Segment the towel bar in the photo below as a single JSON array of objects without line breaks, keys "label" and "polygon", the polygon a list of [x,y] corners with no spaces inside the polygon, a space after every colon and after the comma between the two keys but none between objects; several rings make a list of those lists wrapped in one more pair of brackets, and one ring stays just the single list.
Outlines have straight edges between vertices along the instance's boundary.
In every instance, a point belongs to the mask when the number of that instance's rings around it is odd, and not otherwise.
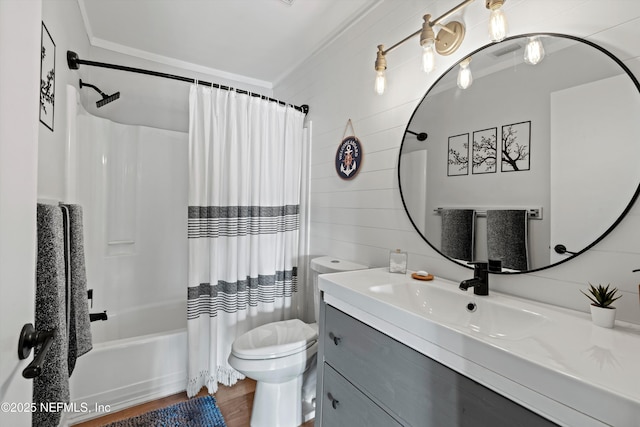
[{"label": "towel bar", "polygon": [[447,208],[439,207],[434,209],[434,214],[440,215],[441,211],[445,209],[475,209],[477,217],[486,217],[487,210],[496,209],[523,209],[528,211],[528,218],[531,219],[542,220],[542,207],[530,208],[480,208],[482,209],[476,208],[469,208],[457,207]]},{"label": "towel bar", "polygon": [[32,348],[36,347],[40,348],[33,361],[24,369],[22,374],[24,378],[31,379],[36,377],[41,374],[43,362],[46,355],[51,346],[56,335],[56,330],[46,331],[36,331],[34,327],[31,323],[27,323],[23,327],[20,335],[18,349],[18,355],[20,360],[26,359],[29,355]]}]

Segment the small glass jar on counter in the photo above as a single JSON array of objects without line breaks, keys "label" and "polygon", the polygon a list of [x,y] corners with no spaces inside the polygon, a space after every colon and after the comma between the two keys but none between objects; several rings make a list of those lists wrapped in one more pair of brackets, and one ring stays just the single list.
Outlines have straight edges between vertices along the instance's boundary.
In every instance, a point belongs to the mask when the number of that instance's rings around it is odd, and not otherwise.
[{"label": "small glass jar on counter", "polygon": [[394,250],[396,251],[391,251],[389,257],[389,271],[392,273],[398,273],[405,274],[407,270],[407,253],[402,251],[399,249]]}]

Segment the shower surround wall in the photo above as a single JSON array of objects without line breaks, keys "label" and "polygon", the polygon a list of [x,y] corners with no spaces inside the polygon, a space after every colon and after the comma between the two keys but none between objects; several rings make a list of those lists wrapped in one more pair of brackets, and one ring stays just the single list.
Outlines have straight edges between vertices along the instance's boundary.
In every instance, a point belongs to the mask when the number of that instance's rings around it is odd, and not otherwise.
[{"label": "shower surround wall", "polygon": [[[184,288],[187,264],[187,134],[139,126],[123,125],[90,115],[78,104],[77,125],[76,176],[68,185],[76,187],[76,200],[84,209],[88,287],[93,289],[93,312],[107,310],[109,321],[93,323],[97,334],[111,322],[116,323],[119,315],[147,307],[185,300]],[[74,199],[72,190],[67,193]]]},{"label": "shower surround wall", "polygon": [[67,151],[67,198],[83,206],[85,247],[88,287],[94,290],[91,312],[107,311],[108,320],[91,322],[95,348],[79,360],[71,382],[71,400],[121,407],[184,390],[186,383],[186,296],[184,290],[187,274],[187,171],[188,137],[186,133],[120,124],[88,114],[80,104],[74,87],[68,86],[69,145]]},{"label": "shower surround wall", "polygon": [[[471,277],[472,272],[445,259],[428,246],[413,228],[404,211],[398,188],[397,159],[404,132],[413,112],[428,89],[442,73],[471,52],[490,42],[487,32],[488,13],[482,1],[475,1],[457,16],[466,24],[466,37],[459,50],[450,56],[437,56],[437,70],[428,75],[419,70],[421,58],[418,38],[413,39],[388,54],[387,85],[385,95],[379,96],[373,92],[376,45],[383,44],[388,47],[421,27],[424,13],[439,16],[457,4],[459,0],[397,1],[381,2],[274,86],[274,96],[298,104],[310,104],[310,117],[314,122],[311,173],[311,254],[330,254],[372,266],[387,265],[389,249],[402,248],[408,252],[409,269],[422,269],[453,280],[462,280]],[[587,283],[613,283],[623,292],[623,298],[616,302],[619,319],[640,323],[637,282],[631,270],[640,266],[640,205],[636,204],[618,227],[594,248],[565,264],[535,273],[512,276],[492,276],[492,289],[581,311],[588,315],[588,302],[578,290],[587,288]],[[616,1],[615,8],[603,9],[601,3],[584,1],[508,0],[503,7],[509,23],[509,35],[537,32],[558,32],[586,38],[609,50],[626,64],[638,78],[640,74],[640,45],[634,42],[640,38],[640,2],[632,0]],[[334,157],[348,118],[352,121],[363,146],[364,160],[360,174],[350,182],[343,181],[335,174]]]}]

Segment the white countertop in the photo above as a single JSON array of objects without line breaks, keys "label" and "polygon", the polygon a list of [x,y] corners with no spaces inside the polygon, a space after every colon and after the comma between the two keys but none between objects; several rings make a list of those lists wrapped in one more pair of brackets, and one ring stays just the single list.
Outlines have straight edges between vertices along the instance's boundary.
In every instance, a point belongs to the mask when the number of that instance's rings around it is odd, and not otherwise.
[{"label": "white countertop", "polygon": [[[327,303],[351,315],[403,343],[548,418],[561,425],[580,427],[609,425],[619,427],[640,427],[640,326],[618,321],[613,330],[592,325],[588,314],[539,303],[491,291],[489,296],[475,296],[472,289],[467,292],[458,289],[458,283],[440,279],[423,282],[412,279],[409,271],[406,275],[391,273],[384,268],[320,275],[319,286]],[[371,291],[372,287],[409,282],[426,287],[460,293],[463,301],[475,302],[480,310],[500,312],[500,307],[509,307],[524,313],[533,313],[538,320],[533,326],[510,332],[502,336],[480,332],[472,327],[447,321],[417,304],[407,303]],[[508,327],[508,316],[495,318],[496,328]],[[461,306],[461,314],[465,312],[466,302]]]}]

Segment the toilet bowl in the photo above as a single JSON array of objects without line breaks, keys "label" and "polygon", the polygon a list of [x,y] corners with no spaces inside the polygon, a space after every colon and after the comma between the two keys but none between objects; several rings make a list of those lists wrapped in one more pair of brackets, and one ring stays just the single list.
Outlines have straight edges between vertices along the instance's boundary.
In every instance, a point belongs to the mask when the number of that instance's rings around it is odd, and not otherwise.
[{"label": "toilet bowl", "polygon": [[[318,332],[317,323],[307,324],[298,319],[293,319],[266,324],[253,329],[240,336],[234,341],[228,361],[233,368],[250,378],[257,380],[250,425],[254,427],[296,427],[314,417],[315,408],[316,360]],[[330,257],[319,257],[311,261],[312,278],[316,321],[318,317],[319,295],[317,285],[317,274],[354,270],[367,268],[366,266]]]}]

